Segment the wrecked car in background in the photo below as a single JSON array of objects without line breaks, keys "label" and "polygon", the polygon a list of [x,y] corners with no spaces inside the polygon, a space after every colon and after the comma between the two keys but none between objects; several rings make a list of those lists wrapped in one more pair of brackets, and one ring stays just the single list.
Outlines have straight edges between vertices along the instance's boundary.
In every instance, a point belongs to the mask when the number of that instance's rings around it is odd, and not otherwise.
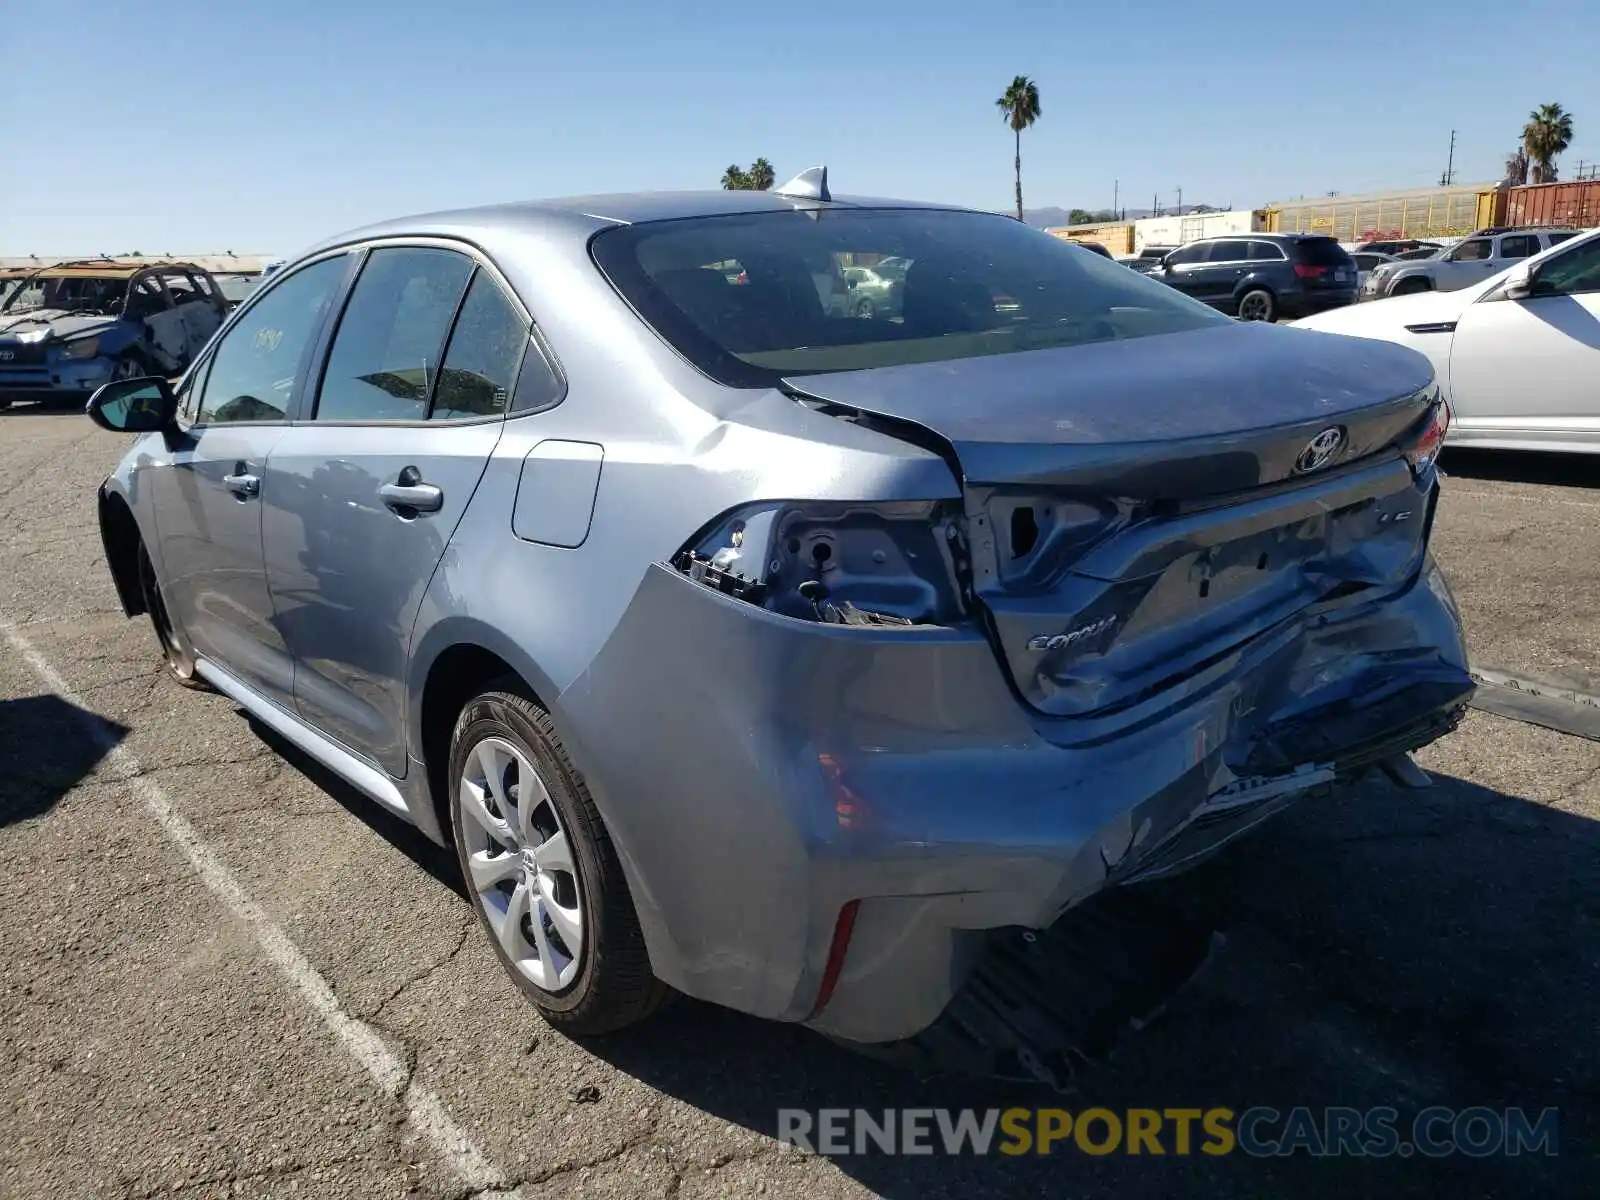
[{"label": "wrecked car in background", "polygon": [[[934,1034],[955,1013],[959,1042],[1035,1062],[1082,1052],[1085,1012],[1147,1011],[1180,919],[1120,909],[1113,928],[1101,898],[1144,894],[1294,801],[1376,769],[1416,772],[1405,754],[1453,729],[1472,690],[1456,605],[1428,550],[1447,413],[1426,358],[1401,346],[1235,321],[1170,287],[1000,215],[831,194],[820,171],[773,190],[587,197],[402,219],[330,240],[261,284],[182,381],[124,380],[97,393],[89,415],[107,429],[142,433],[98,495],[107,556],[127,615],[148,613],[174,680],[211,686],[458,856],[471,902],[505,971],[557,1029],[600,1034],[647,1017],[669,989],[876,1048]],[[894,317],[831,308],[816,281],[860,252],[906,264]]]},{"label": "wrecked car in background", "polygon": [[220,326],[229,307],[211,274],[191,263],[142,260],[95,259],[62,263],[23,272],[0,282],[5,297],[0,300],[0,408],[21,400],[84,402],[98,386],[115,379],[180,374]]}]

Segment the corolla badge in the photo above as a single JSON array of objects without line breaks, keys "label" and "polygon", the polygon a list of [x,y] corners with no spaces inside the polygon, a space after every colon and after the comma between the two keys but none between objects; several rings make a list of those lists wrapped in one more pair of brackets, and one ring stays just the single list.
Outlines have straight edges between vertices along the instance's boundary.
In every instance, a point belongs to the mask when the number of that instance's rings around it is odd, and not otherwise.
[{"label": "corolla badge", "polygon": [[1345,445],[1346,435],[1343,427],[1335,426],[1320,431],[1302,450],[1296,460],[1294,469],[1296,473],[1305,474],[1323,468],[1333,461]]},{"label": "corolla badge", "polygon": [[1116,616],[1107,616],[1097,621],[1066,633],[1050,635],[1038,634],[1029,638],[1026,644],[1028,649],[1039,650],[1059,650],[1075,645],[1114,626],[1117,620]]}]

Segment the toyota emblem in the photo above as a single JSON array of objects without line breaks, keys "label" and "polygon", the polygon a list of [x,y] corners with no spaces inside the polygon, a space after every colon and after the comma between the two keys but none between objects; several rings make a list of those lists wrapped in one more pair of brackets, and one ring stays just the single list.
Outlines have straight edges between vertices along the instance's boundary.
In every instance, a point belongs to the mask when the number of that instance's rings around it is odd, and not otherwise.
[{"label": "toyota emblem", "polygon": [[1295,473],[1305,474],[1321,469],[1333,461],[1344,447],[1346,435],[1342,427],[1334,426],[1321,431],[1302,449],[1295,462]]}]

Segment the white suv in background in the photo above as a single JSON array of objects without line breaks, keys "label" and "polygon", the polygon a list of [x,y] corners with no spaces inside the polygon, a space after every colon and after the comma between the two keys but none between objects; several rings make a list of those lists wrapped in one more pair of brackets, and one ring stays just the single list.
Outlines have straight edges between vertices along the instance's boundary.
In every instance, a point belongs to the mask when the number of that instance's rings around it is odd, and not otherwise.
[{"label": "white suv in background", "polygon": [[1360,300],[1369,300],[1428,291],[1453,291],[1475,285],[1504,270],[1518,261],[1529,258],[1578,234],[1578,229],[1521,227],[1482,229],[1444,253],[1432,258],[1379,265],[1368,274],[1362,286]]}]

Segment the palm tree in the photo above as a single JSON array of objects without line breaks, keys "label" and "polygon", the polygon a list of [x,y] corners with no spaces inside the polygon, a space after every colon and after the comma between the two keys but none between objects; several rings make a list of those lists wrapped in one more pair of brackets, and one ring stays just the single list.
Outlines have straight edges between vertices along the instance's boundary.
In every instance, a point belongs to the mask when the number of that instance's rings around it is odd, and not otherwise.
[{"label": "palm tree", "polygon": [[1038,89],[1033,81],[1027,77],[1018,74],[995,104],[1001,110],[1003,118],[1014,132],[1016,141],[1015,178],[1016,215],[1019,222],[1024,219],[1021,173],[1020,138],[1021,132],[1032,125],[1042,114]]},{"label": "palm tree", "polygon": [[1507,158],[1505,166],[1505,178],[1507,183],[1512,186],[1522,186],[1528,182],[1529,163],[1527,154],[1522,147],[1518,146]]},{"label": "palm tree", "polygon": [[775,184],[775,170],[771,163],[763,157],[758,157],[753,163],[746,175],[747,186],[752,190],[768,190]]},{"label": "palm tree", "polygon": [[1573,134],[1572,117],[1558,103],[1542,104],[1530,113],[1530,118],[1523,131],[1523,145],[1530,163],[1532,182],[1541,183],[1554,182],[1556,178],[1555,159],[1570,146]]},{"label": "palm tree", "polygon": [[748,186],[748,178],[743,169],[736,164],[730,164],[722,175],[721,186],[727,190],[745,190]]}]

